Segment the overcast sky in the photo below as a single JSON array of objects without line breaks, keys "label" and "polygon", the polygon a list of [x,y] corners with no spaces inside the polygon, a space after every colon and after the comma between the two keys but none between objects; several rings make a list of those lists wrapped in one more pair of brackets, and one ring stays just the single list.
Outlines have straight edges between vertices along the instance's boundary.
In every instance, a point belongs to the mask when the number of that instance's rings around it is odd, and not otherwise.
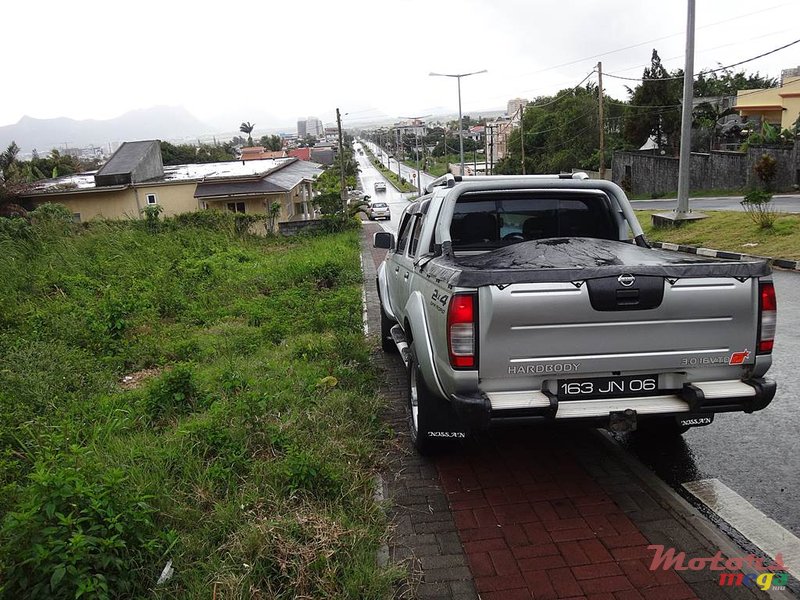
[{"label": "overcast sky", "polygon": [[[488,69],[488,73],[461,80],[464,112],[505,108],[507,99],[551,94],[581,81],[601,59],[606,73],[638,77],[656,47],[668,69],[683,67],[687,0],[385,0],[289,0],[214,2],[167,0],[51,2],[5,2],[0,10],[0,28],[7,53],[0,97],[0,126],[14,123],[23,116],[108,119],[130,110],[159,105],[180,105],[207,122],[231,122],[231,130],[244,120],[255,121],[260,128],[294,125],[298,117],[313,115],[332,123],[337,105],[346,114],[345,126],[385,117],[411,116],[457,110],[456,80],[427,76],[432,71],[455,73]],[[800,38],[800,0],[697,0],[696,70],[735,63]],[[781,69],[800,65],[800,44],[740,67],[778,78]],[[623,81],[605,78],[607,93],[619,99],[627,98]]]}]

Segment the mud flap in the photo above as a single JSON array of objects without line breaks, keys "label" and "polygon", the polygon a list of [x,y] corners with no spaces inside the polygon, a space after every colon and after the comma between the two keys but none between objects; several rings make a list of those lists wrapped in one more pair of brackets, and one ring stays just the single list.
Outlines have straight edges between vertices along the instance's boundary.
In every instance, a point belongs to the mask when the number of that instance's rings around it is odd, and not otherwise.
[{"label": "mud flap", "polygon": [[455,409],[452,403],[437,397],[430,397],[431,401],[426,412],[427,434],[427,438],[444,440],[453,439],[464,439],[470,434],[470,427],[465,423],[463,418]]},{"label": "mud flap", "polygon": [[488,398],[483,394],[479,396],[470,396],[454,395],[451,402],[447,403],[448,412],[453,416],[452,423],[457,423],[461,431],[464,431],[467,435],[471,432],[488,428],[491,410],[491,404]]}]

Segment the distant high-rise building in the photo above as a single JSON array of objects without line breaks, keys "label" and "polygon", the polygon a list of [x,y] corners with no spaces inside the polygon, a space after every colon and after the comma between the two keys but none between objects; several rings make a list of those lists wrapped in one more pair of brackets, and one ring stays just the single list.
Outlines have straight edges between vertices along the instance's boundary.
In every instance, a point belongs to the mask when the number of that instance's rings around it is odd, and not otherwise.
[{"label": "distant high-rise building", "polygon": [[522,107],[529,103],[528,99],[516,98],[515,99],[509,100],[507,104],[507,108],[506,115],[513,118],[520,109]]},{"label": "distant high-rise building", "polygon": [[309,116],[306,120],[306,130],[307,134],[315,137],[319,139],[323,137],[324,133],[324,128],[321,120],[317,117]]},{"label": "distant high-rise building", "polygon": [[297,124],[297,134],[298,138],[302,139],[306,137],[307,133],[307,121],[304,119],[298,119]]}]

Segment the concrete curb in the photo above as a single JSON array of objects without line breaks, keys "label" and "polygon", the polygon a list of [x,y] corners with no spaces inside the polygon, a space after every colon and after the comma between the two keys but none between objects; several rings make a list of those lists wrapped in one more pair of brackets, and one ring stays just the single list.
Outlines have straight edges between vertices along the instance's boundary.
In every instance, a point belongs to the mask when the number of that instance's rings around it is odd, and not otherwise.
[{"label": "concrete curb", "polygon": [[686,245],[666,242],[649,242],[653,247],[668,250],[681,252],[716,258],[739,260],[748,259],[755,259],[766,260],[771,266],[789,270],[800,271],[800,261],[746,254]]},{"label": "concrete curb", "polygon": [[[741,555],[743,550],[737,544],[721,531],[707,518],[669,485],[661,479],[638,460],[626,452],[616,443],[608,432],[601,430],[596,430],[597,437],[604,446],[622,463],[651,491],[676,518],[705,539],[711,547],[719,549],[728,557]],[[798,597],[789,591],[770,590],[765,592],[769,597],[778,600],[786,600]],[[746,566],[741,571],[748,573],[759,574],[753,569]]]}]

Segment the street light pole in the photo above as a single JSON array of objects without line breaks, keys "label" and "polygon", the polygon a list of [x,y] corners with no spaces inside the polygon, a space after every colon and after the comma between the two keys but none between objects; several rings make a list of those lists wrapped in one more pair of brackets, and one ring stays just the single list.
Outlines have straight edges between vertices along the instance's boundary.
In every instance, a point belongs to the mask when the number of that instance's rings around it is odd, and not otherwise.
[{"label": "street light pole", "polygon": [[456,78],[458,82],[458,96],[459,118],[459,136],[460,158],[460,175],[464,175],[464,165],[463,132],[462,103],[461,105],[461,87],[460,83],[462,77],[466,77],[472,75],[486,73],[486,69],[480,71],[458,74],[447,74],[431,72],[428,76],[439,76]]},{"label": "street light pole", "polygon": [[400,117],[398,118],[411,120],[413,126],[415,131],[415,147],[416,163],[417,179],[418,195],[422,196],[422,190],[420,172],[419,133],[421,119],[429,117],[431,115],[423,115],[425,116],[405,117]]},{"label": "street light pole", "polygon": [[695,0],[688,0],[685,65],[680,146],[679,156],[678,199],[676,211],[676,218],[683,218],[689,211],[689,180],[691,149],[691,132],[692,110],[695,22]]}]

